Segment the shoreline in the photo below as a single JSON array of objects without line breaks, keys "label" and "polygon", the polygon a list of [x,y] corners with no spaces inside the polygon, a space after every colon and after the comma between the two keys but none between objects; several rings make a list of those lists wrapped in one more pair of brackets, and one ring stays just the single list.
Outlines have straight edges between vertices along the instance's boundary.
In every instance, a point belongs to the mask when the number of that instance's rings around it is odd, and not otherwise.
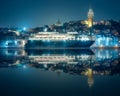
[{"label": "shoreline", "polygon": [[44,49],[48,50],[46,49],[51,50],[55,50],[59,49],[57,50],[62,49],[63,50],[64,49],[73,50],[86,49],[120,49],[120,47],[65,47],[67,48],[63,47],[59,48],[52,47],[48,47],[44,48],[45,47],[33,48],[35,47],[31,48],[19,47],[6,47],[8,48],[4,47],[0,47],[0,50],[24,50],[22,49],[26,50],[30,50],[34,49],[35,50],[40,50],[38,49],[42,50],[46,50]]}]

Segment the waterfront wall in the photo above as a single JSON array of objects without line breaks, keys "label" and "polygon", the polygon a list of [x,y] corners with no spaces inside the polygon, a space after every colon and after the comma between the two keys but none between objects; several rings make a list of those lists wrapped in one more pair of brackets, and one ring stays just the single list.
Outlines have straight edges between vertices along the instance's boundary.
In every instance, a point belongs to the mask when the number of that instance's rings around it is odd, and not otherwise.
[{"label": "waterfront wall", "polygon": [[96,39],[94,45],[93,43],[92,47],[120,47],[120,42],[118,37],[111,36],[97,35],[96,34]]}]

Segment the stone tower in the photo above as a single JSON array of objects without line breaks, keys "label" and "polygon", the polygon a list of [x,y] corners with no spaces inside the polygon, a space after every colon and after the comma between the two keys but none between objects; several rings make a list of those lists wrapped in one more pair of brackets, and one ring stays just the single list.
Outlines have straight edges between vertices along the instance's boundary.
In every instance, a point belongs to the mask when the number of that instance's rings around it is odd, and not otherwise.
[{"label": "stone tower", "polygon": [[94,13],[92,9],[90,7],[88,14],[88,27],[92,27],[93,25],[93,21]]}]

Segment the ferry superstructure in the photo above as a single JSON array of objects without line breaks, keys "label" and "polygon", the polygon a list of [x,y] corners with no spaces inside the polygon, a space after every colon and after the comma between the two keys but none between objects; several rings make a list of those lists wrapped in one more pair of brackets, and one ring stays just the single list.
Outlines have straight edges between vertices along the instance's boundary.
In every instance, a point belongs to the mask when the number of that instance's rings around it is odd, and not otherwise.
[{"label": "ferry superstructure", "polygon": [[[32,47],[37,48],[75,48],[73,47],[79,48],[83,47],[86,48],[90,47],[94,42],[95,41],[95,37],[90,35],[83,35],[77,32],[68,32],[64,33],[54,32],[38,32],[40,33],[33,34],[30,36],[26,45],[26,48],[28,45],[30,49],[30,47],[34,48]],[[31,45],[33,46],[30,46]]]}]

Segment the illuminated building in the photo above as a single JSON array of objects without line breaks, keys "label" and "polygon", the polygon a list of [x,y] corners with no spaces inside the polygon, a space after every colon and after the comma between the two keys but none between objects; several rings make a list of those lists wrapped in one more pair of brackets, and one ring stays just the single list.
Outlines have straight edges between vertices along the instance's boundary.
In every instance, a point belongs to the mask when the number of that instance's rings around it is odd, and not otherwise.
[{"label": "illuminated building", "polygon": [[94,13],[92,9],[90,7],[88,14],[88,27],[92,27],[93,25],[93,21]]}]

